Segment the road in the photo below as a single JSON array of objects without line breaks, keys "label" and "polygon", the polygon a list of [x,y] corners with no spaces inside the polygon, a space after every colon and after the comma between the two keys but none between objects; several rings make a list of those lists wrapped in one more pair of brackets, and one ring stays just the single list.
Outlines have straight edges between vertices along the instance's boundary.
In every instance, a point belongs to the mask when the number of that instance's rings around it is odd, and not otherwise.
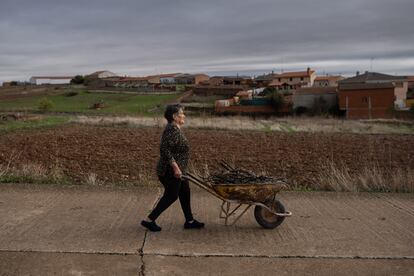
[{"label": "road", "polygon": [[286,219],[282,225],[272,230],[262,229],[254,220],[253,212],[249,210],[235,226],[224,226],[218,216],[220,201],[207,193],[193,188],[192,203],[195,216],[206,223],[206,228],[201,230],[184,230],[182,213],[178,201],[162,215],[158,222],[164,229],[158,233],[146,232],[138,223],[153,205],[160,190],[152,188],[120,188],[46,185],[0,184],[0,275],[254,275],[414,275],[414,194],[403,194],[303,192],[282,192],[279,198],[294,215]]}]

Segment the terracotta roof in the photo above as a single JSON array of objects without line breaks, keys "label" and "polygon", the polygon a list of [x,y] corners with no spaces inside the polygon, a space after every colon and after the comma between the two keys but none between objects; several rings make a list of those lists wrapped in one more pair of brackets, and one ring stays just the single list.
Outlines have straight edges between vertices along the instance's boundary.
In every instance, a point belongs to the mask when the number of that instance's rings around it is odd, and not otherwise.
[{"label": "terracotta roof", "polygon": [[308,70],[310,71],[303,71],[289,72],[285,72],[280,74],[276,74],[276,78],[296,77],[307,77],[314,73],[316,71],[312,70]]}]

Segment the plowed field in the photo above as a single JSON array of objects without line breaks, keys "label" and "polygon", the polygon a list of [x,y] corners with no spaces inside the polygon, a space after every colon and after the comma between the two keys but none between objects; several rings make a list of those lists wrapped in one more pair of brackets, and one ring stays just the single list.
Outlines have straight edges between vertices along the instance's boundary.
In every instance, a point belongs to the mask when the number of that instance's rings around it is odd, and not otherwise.
[{"label": "plowed field", "polygon": [[[216,164],[218,160],[224,159],[255,172],[266,172],[271,175],[286,177],[298,185],[311,186],[318,172],[323,169],[324,164],[332,162],[340,166],[348,166],[351,173],[360,171],[365,165],[375,164],[380,167],[414,169],[414,138],[409,135],[371,135],[327,133],[293,133],[184,129],[185,133],[191,145],[191,159],[194,166],[199,169]],[[6,165],[13,155],[12,167],[21,164],[38,163],[50,168],[58,166],[68,175],[77,181],[81,181],[90,173],[96,173],[99,179],[109,182],[128,181],[136,181],[145,174],[155,180],[155,166],[158,158],[159,144],[162,128],[96,127],[73,125],[63,127],[37,130],[32,132],[11,133],[0,136],[0,164]]]}]

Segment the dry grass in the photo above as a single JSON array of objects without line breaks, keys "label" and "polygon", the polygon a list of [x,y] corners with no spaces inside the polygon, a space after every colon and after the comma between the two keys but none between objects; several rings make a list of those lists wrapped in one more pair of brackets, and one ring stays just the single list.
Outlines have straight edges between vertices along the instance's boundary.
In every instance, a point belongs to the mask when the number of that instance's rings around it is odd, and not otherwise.
[{"label": "dry grass", "polygon": [[390,169],[386,168],[384,169],[375,164],[370,166],[366,164],[361,171],[357,173],[351,173],[349,169],[345,166],[339,166],[332,163],[328,163],[320,170],[315,187],[318,190],[324,190],[342,192],[394,192],[414,192],[414,171],[407,168]]},{"label": "dry grass", "polygon": [[97,174],[92,172],[91,172],[87,174],[85,178],[85,181],[84,181],[86,185],[97,186],[97,185],[101,185],[102,183],[98,178]]},{"label": "dry grass", "polygon": [[[414,134],[414,123],[408,121],[388,120],[345,120],[330,118],[332,119],[313,117],[298,117],[280,118],[256,119],[248,117],[236,116],[219,117],[215,116],[204,116],[200,117],[188,117],[186,123],[186,127],[190,128],[207,129],[236,130],[250,130],[270,132],[271,131],[294,132],[328,132],[372,134]],[[83,124],[103,126],[149,127],[164,127],[167,121],[161,117],[99,117],[79,116],[72,119],[71,122]]]},{"label": "dry grass", "polygon": [[0,166],[0,182],[7,183],[25,183],[48,184],[67,184],[70,182],[68,178],[64,173],[62,169],[58,167],[54,167],[50,169],[45,168],[43,165],[35,163],[27,163],[16,166]]}]

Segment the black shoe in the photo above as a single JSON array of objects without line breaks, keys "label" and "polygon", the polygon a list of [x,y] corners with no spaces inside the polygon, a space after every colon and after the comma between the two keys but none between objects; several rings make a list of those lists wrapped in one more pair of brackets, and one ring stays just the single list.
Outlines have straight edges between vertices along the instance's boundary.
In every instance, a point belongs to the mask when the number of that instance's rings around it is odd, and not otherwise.
[{"label": "black shoe", "polygon": [[155,223],[155,221],[147,222],[149,221],[142,220],[141,223],[142,227],[143,226],[152,232],[156,232],[161,231],[162,228]]},{"label": "black shoe", "polygon": [[187,229],[199,229],[204,227],[205,225],[205,224],[194,219],[192,222],[190,222],[186,221],[184,225],[184,228]]}]

